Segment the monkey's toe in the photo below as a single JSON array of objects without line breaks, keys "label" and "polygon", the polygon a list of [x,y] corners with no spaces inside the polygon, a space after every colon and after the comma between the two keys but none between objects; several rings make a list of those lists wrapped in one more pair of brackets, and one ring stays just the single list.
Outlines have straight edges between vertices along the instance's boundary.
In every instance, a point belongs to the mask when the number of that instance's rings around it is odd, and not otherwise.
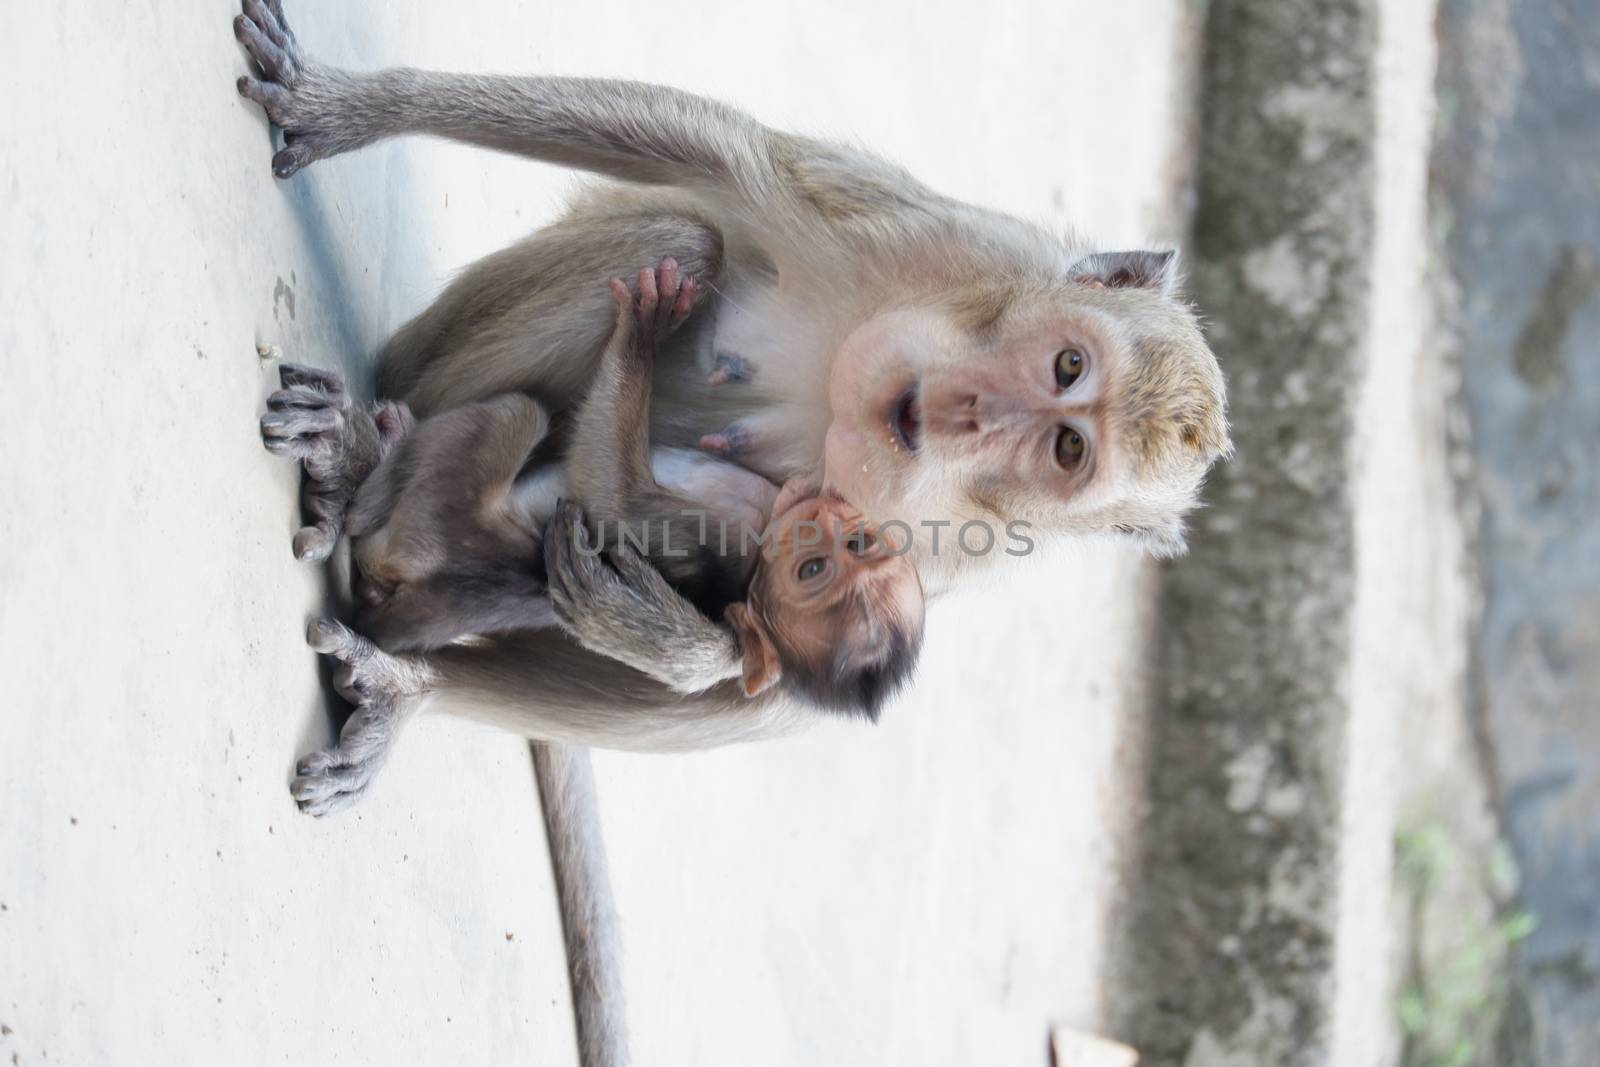
[{"label": "monkey's toe", "polygon": [[346,761],[339,749],[315,753],[301,760],[289,790],[302,812],[319,817],[350,807],[365,794],[378,768],[378,760]]},{"label": "monkey's toe", "polygon": [[330,397],[342,396],[348,392],[343,377],[336,372],[304,364],[286,362],[279,365],[280,384],[286,389],[303,386],[318,390]]},{"label": "monkey's toe", "polygon": [[262,434],[280,438],[301,437],[330,433],[340,428],[342,419],[338,411],[325,405],[284,407],[279,410],[271,410],[261,418]]},{"label": "monkey's toe", "polygon": [[319,156],[315,140],[308,137],[301,137],[286,145],[273,156],[271,166],[274,176],[280,179],[287,179],[317,160]]},{"label": "monkey's toe", "polygon": [[326,561],[331,555],[340,535],[337,530],[325,525],[320,525],[302,527],[293,537],[292,548],[295,558],[300,561],[315,563]]}]

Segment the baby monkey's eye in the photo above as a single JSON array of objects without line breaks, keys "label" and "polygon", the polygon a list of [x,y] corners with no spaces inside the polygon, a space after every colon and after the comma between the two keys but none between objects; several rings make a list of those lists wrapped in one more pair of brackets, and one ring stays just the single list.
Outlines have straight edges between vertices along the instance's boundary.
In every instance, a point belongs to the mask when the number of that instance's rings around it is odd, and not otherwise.
[{"label": "baby monkey's eye", "polygon": [[822,557],[815,557],[804,561],[799,564],[797,571],[797,578],[802,581],[808,581],[817,577],[822,574],[826,567],[826,559]]},{"label": "baby monkey's eye", "polygon": [[1075,348],[1068,348],[1058,352],[1055,363],[1055,376],[1058,387],[1063,391],[1071,387],[1079,378],[1086,368],[1086,358],[1082,352]]}]

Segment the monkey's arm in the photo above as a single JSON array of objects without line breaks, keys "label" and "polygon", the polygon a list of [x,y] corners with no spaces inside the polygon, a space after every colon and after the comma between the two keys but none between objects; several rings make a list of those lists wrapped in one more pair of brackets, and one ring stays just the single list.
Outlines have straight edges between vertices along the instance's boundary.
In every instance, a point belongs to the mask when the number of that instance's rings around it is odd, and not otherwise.
[{"label": "monkey's arm", "polygon": [[[402,134],[434,135],[635,182],[716,189],[760,206],[816,207],[819,201],[883,212],[926,193],[904,173],[862,154],[771,130],[734,107],[668,87],[618,80],[566,77],[466,75],[402,68],[354,74],[305,59],[275,0],[246,0],[245,14],[235,18],[235,32],[265,76],[239,79],[239,92],[263,106],[272,122],[286,131],[286,146],[273,157],[273,173],[284,179],[313,162]],[[886,182],[865,180],[876,170]]]},{"label": "monkey's arm", "polygon": [[[566,460],[569,494],[583,505],[592,520],[613,522],[638,521],[641,499],[657,487],[651,468],[649,418],[656,339],[686,314],[694,291],[691,283],[679,283],[676,266],[666,260],[656,271],[641,270],[637,301],[616,278],[612,282],[617,311],[615,324],[590,390],[581,406]],[[657,312],[664,318],[658,327]]]},{"label": "monkey's arm", "polygon": [[235,33],[259,65],[265,79],[241,78],[240,93],[263,105],[272,121],[291,134],[289,145],[274,158],[274,173],[284,178],[313,161],[402,134],[428,134],[580,168],[631,181],[678,185],[756,182],[771,163],[761,156],[769,131],[735,108],[681,91],[627,81],[563,77],[522,77],[451,74],[403,68],[356,74],[315,63],[303,56],[277,2],[250,2],[235,20]]}]

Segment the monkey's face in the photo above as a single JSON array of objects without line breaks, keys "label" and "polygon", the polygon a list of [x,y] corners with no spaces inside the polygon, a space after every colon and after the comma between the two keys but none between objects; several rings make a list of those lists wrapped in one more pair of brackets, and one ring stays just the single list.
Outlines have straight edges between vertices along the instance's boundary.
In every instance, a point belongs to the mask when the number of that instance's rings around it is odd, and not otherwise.
[{"label": "monkey's face", "polygon": [[735,616],[745,646],[763,642],[782,665],[782,674],[802,693],[823,706],[874,716],[883,699],[908,676],[922,640],[925,600],[916,568],[904,553],[904,542],[890,543],[879,528],[841,498],[830,493],[814,493],[798,499],[772,519],[760,570],[750,589],[750,609]]},{"label": "monkey's face", "polygon": [[917,530],[925,520],[1029,521],[1046,528],[1087,532],[1177,524],[1224,437],[1221,375],[1188,310],[1155,292],[1069,285],[1050,290],[959,296],[939,306],[897,310],[870,319],[847,338],[836,356],[829,383],[834,420],[826,442],[826,480],[880,523],[899,518]]},{"label": "monkey's face", "polygon": [[826,448],[827,481],[879,520],[900,519],[914,525],[927,518],[1021,517],[1034,499],[1060,504],[1101,497],[1119,473],[1113,428],[1105,413],[1113,398],[1118,353],[1102,325],[1090,314],[1011,315],[991,331],[968,331],[941,309],[896,311],[870,321],[848,338],[837,356],[829,383],[834,417]]},{"label": "monkey's face", "polygon": [[823,646],[831,643],[840,611],[864,600],[882,608],[882,613],[920,626],[923,610],[922,590],[915,567],[906,556],[903,541],[885,533],[835,492],[815,492],[792,496],[788,485],[778,501],[787,507],[775,513],[767,530],[768,546],[763,555],[762,598],[770,609],[782,604],[786,617],[820,620],[815,636]]}]

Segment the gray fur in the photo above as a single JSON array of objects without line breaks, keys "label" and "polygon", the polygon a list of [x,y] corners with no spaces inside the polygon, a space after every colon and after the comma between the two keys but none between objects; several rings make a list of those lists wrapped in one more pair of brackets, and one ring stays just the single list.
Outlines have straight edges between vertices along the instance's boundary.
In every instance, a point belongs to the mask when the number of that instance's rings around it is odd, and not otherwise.
[{"label": "gray fur", "polygon": [[400,405],[384,405],[386,434],[372,413],[353,405],[340,375],[310,366],[287,363],[280,365],[280,389],[270,396],[259,426],[267,450],[300,460],[304,466],[303,511],[311,523],[296,533],[292,546],[297,559],[318,562],[329,558],[343,530],[347,508],[356,491],[408,423],[410,413]]},{"label": "gray fur", "polygon": [[620,969],[620,940],[603,839],[595,814],[595,787],[587,749],[533,742],[531,749],[537,776],[561,910],[582,1067],[623,1067],[628,1060],[624,997]]}]

